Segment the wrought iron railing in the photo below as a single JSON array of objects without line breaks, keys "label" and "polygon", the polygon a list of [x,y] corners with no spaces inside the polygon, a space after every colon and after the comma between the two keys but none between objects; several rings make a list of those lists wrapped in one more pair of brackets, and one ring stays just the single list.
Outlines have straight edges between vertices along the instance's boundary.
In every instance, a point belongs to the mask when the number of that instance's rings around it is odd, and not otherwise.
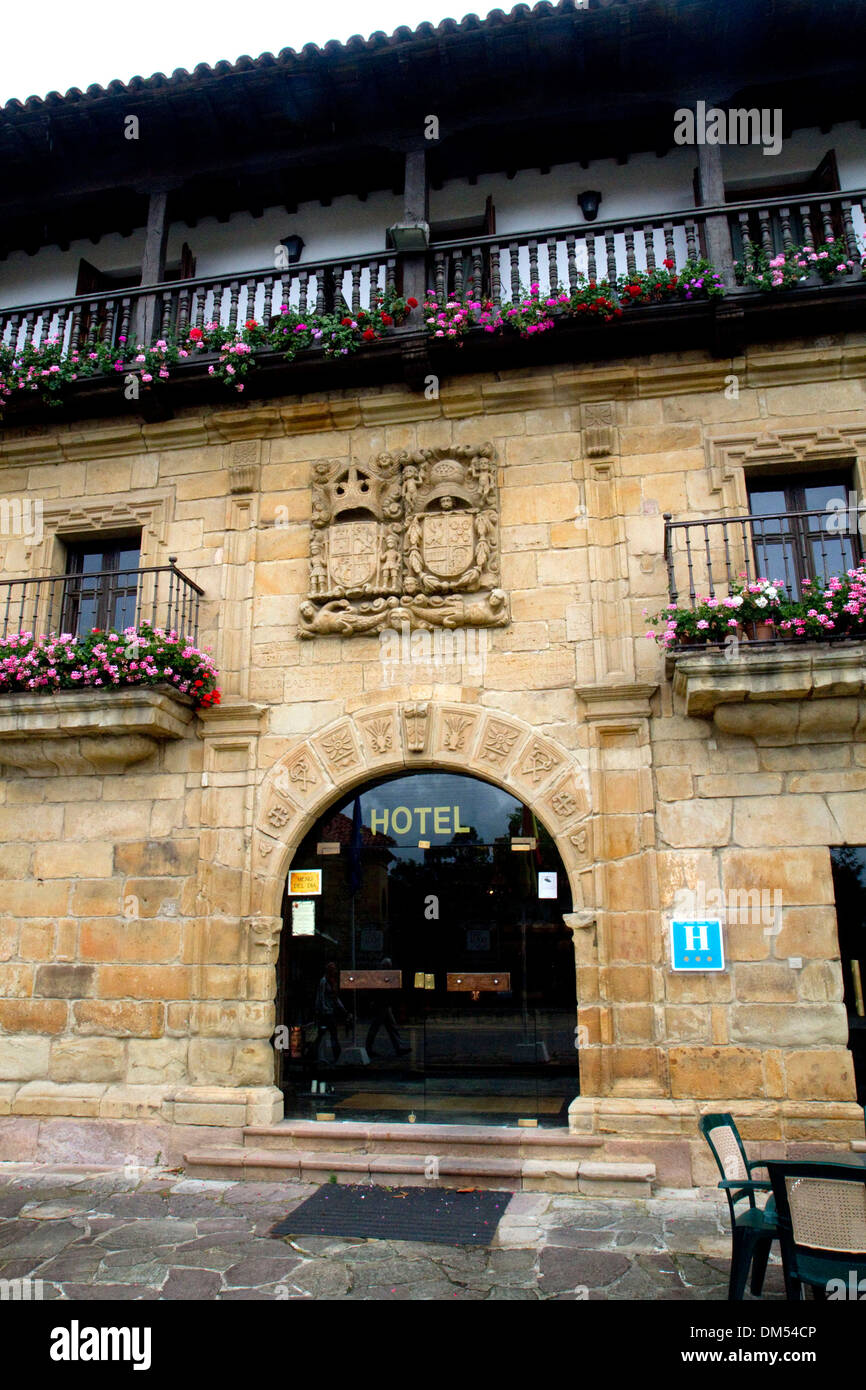
[{"label": "wrought iron railing", "polygon": [[205,591],[176,567],[176,557],[170,557],[170,565],[10,580],[0,581],[0,639],[19,632],[31,632],[35,635],[66,632],[82,636],[94,630],[137,628],[143,621],[176,633],[193,643],[197,643],[200,603]]},{"label": "wrought iron railing", "polygon": [[843,574],[861,559],[862,552],[856,514],[852,521],[844,498],[840,507],[771,514],[709,517],[675,522],[669,513],[664,514],[665,527],[664,546],[670,601],[683,607],[705,597],[727,597],[734,585],[763,578],[781,583],[787,598],[798,599],[805,581]]}]

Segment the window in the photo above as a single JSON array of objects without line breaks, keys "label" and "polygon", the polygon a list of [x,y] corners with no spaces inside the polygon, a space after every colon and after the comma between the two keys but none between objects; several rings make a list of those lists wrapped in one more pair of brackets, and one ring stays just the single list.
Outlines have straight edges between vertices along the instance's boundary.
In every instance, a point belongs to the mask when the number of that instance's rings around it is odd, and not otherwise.
[{"label": "window", "polygon": [[[109,272],[100,269],[83,258],[80,261],[75,296],[91,295],[98,296],[114,294],[120,296],[125,291],[141,287],[141,265]],[[85,307],[81,313],[79,335],[82,342],[89,337],[105,341],[109,321],[114,325],[110,341],[115,341],[120,331],[120,315],[110,315],[104,299],[96,299],[94,305]],[[183,281],[194,277],[196,263],[188,243],[183,243],[180,259],[165,265],[162,279],[166,283]]]},{"label": "window", "polygon": [[788,593],[796,597],[805,581],[817,577],[825,578],[845,572],[860,560],[860,547],[856,524],[850,527],[848,501],[852,480],[847,470],[817,475],[805,473],[747,481],[750,514],[755,518],[752,526],[756,567],[759,574],[783,582]]},{"label": "window", "polygon": [[84,635],[95,629],[115,628],[121,630],[134,624],[136,619],[140,556],[140,535],[93,538],[87,541],[67,543],[67,556],[62,625],[63,631]]},{"label": "window", "polygon": [[[824,225],[817,225],[818,207],[816,195],[837,193],[840,186],[835,150],[830,150],[812,172],[798,176],[794,175],[763,184],[725,182],[725,201],[729,203],[744,202],[761,203],[763,199],[788,198],[787,219],[792,241],[795,246],[825,242]],[[744,230],[754,245],[762,246],[765,227],[771,242],[772,254],[781,254],[785,249],[785,235],[779,205],[768,209],[763,222],[757,210],[740,215],[731,214],[730,223],[734,260],[743,260]],[[844,232],[838,204],[834,202],[829,213],[834,235],[841,238]]]}]

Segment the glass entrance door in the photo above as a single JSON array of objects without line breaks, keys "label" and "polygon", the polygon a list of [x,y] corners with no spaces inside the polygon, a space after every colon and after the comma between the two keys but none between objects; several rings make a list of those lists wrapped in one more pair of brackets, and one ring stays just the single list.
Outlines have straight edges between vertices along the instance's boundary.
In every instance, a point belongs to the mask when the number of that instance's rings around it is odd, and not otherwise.
[{"label": "glass entrance door", "polygon": [[278,1036],[290,1044],[278,1050],[279,1077],[290,1116],[332,1111],[337,1117],[380,1120],[504,1124],[530,1119],[549,1124],[566,1124],[567,1104],[578,1093],[574,956],[571,937],[561,918],[570,905],[564,871],[553,842],[526,807],[502,790],[468,776],[432,772],[391,779],[365,790],[325,815],[298,850],[287,885],[278,992]]}]

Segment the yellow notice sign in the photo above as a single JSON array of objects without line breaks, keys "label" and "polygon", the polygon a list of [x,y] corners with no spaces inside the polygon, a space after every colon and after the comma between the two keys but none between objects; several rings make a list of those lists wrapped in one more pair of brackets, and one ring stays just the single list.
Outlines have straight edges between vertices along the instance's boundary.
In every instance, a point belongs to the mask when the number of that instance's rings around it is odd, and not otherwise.
[{"label": "yellow notice sign", "polygon": [[322,870],[315,869],[313,870],[290,870],[289,877],[288,892],[290,896],[297,895],[321,895],[322,889]]}]

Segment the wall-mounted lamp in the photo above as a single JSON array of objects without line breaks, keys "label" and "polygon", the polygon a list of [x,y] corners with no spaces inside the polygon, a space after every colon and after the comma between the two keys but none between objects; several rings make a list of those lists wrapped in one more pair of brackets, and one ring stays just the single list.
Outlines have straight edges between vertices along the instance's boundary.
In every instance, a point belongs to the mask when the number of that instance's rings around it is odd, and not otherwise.
[{"label": "wall-mounted lamp", "polygon": [[284,246],[287,253],[289,264],[294,264],[299,261],[305,244],[303,238],[298,235],[291,235],[281,240],[280,244]]},{"label": "wall-mounted lamp", "polygon": [[429,225],[425,220],[409,223],[391,225],[387,230],[388,240],[397,252],[423,252],[428,248],[430,239],[430,230]]},{"label": "wall-mounted lamp", "polygon": [[584,217],[587,221],[594,221],[597,217],[600,203],[602,199],[602,195],[600,191],[596,190],[585,190],[577,195],[577,199],[579,206]]}]

